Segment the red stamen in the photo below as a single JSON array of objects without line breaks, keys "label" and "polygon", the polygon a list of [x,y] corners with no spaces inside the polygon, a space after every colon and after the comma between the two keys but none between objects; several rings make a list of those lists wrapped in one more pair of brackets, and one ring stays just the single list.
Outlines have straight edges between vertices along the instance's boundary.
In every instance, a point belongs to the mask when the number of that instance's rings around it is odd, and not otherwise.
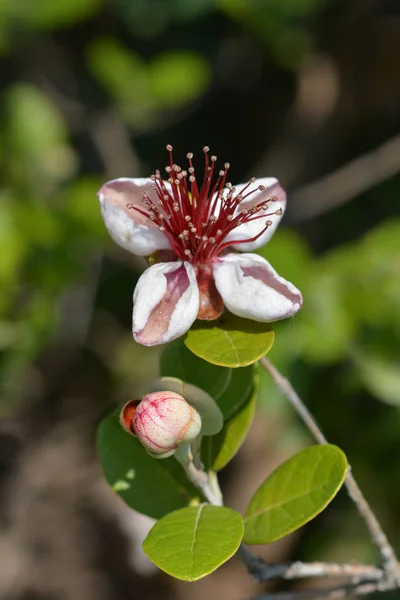
[{"label": "red stamen", "polygon": [[213,183],[215,167],[217,159],[215,156],[208,157],[209,147],[203,147],[205,158],[204,176],[201,186],[198,185],[192,160],[193,154],[187,153],[189,166],[186,172],[173,161],[172,146],[168,145],[169,164],[166,168],[169,186],[163,180],[159,170],[152,176],[155,199],[146,194],[142,200],[144,209],[130,204],[126,205],[149,219],[165,234],[178,258],[198,265],[210,263],[218,254],[227,248],[242,243],[249,243],[257,240],[273,223],[268,220],[255,237],[231,242],[224,242],[228,234],[242,224],[276,215],[282,214],[282,209],[267,213],[270,203],[279,200],[276,196],[258,203],[251,207],[240,210],[241,203],[257,192],[265,190],[263,186],[248,189],[257,181],[253,178],[243,188],[240,193],[235,193],[235,188],[226,181],[230,164],[226,163]]}]

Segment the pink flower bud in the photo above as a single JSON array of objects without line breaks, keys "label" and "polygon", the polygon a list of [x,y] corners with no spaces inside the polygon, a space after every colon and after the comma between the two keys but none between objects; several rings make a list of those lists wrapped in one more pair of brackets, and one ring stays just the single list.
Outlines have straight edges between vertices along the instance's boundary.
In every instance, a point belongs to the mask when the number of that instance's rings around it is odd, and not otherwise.
[{"label": "pink flower bud", "polygon": [[181,395],[173,392],[165,391],[149,393],[141,400],[132,400],[125,405],[121,413],[121,423],[124,429],[137,436],[148,452],[159,458],[164,458],[173,454],[178,446],[193,440],[199,435],[201,428],[201,418],[197,411],[191,406],[186,401]]}]

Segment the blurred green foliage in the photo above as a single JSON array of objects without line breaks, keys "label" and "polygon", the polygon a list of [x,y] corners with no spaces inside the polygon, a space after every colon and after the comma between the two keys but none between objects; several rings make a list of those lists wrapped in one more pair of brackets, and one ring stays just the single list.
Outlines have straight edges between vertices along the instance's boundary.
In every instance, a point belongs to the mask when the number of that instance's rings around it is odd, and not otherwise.
[{"label": "blurred green foliage", "polygon": [[399,386],[400,346],[400,287],[398,283],[398,270],[400,262],[400,221],[393,218],[372,230],[358,242],[341,246],[317,258],[312,257],[304,239],[289,231],[279,231],[269,244],[260,251],[282,275],[295,283],[303,293],[304,305],[295,322],[282,323],[277,326],[276,344],[272,351],[287,366],[289,362],[300,358],[310,363],[326,365],[348,361],[360,385],[362,384],[379,399],[392,404],[400,404]]},{"label": "blurred green foliage", "polygon": [[325,5],[326,0],[265,0],[217,0],[218,5],[230,16],[239,22],[245,24],[266,43],[279,63],[288,67],[295,67],[300,65],[302,61],[312,49],[314,40],[310,27],[316,12]]},{"label": "blurred green foliage", "polygon": [[[1,208],[0,217],[0,307],[3,324],[0,339],[3,352],[1,384],[10,392],[18,382],[20,374],[55,335],[61,317],[59,311],[64,293],[81,278],[87,267],[87,259],[95,254],[94,244],[106,238],[99,214],[88,206],[87,198],[96,194],[101,178],[83,176],[77,180],[77,155],[70,142],[68,125],[54,102],[39,88],[27,83],[16,83],[7,87],[2,96],[4,111],[4,126],[2,130],[2,167],[5,174],[0,195]],[[2,400],[7,399],[9,393],[5,392]],[[81,258],[86,255],[86,263]]]},{"label": "blurred green foliage", "polygon": [[163,53],[148,63],[112,38],[98,38],[88,47],[87,54],[88,66],[93,74],[105,88],[115,102],[121,115],[128,124],[137,128],[147,130],[155,123],[159,122],[160,110],[170,108],[178,109],[196,98],[207,89],[211,77],[209,65],[200,55],[188,51]]},{"label": "blurred green foliage", "polygon": [[13,32],[31,32],[51,31],[57,28],[72,25],[88,18],[95,14],[101,7],[103,0],[62,0],[58,2],[51,0],[0,0],[0,53],[9,50],[13,43]]}]

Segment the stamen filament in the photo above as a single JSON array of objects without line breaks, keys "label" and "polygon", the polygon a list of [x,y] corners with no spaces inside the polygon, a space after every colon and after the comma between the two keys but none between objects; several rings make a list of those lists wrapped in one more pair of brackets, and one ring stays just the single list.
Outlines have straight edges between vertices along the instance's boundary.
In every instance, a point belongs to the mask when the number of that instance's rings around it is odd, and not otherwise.
[{"label": "stamen filament", "polygon": [[163,180],[158,169],[151,177],[157,198],[153,201],[148,193],[144,195],[142,200],[144,209],[128,203],[127,208],[131,208],[157,225],[168,239],[177,257],[182,260],[187,260],[193,264],[206,264],[227,248],[239,244],[255,242],[273,223],[269,219],[256,235],[247,239],[231,241],[226,241],[227,236],[236,228],[250,222],[282,214],[281,208],[271,212],[265,212],[278,198],[274,196],[248,207],[245,206],[249,197],[265,190],[264,186],[260,185],[250,189],[257,179],[253,178],[237,193],[232,184],[226,181],[230,165],[226,162],[223,169],[219,170],[217,178],[213,181],[217,157],[208,155],[209,149],[206,145],[203,149],[205,159],[204,176],[200,189],[196,179],[192,153],[187,154],[189,166],[185,171],[173,161],[172,145],[168,145],[169,164],[165,169],[168,175],[168,184]]}]

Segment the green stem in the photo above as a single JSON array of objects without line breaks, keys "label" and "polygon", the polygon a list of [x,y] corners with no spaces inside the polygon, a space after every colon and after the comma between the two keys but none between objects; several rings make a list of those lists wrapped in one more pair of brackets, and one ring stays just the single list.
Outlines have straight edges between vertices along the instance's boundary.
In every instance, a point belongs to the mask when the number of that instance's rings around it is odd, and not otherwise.
[{"label": "green stem", "polygon": [[215,476],[215,480],[210,481],[210,479],[202,468],[197,468],[193,460],[193,456],[189,444],[186,444],[178,449],[174,455],[176,459],[181,464],[187,475],[189,480],[202,492],[207,501],[211,504],[222,507],[223,503],[222,495]]}]

